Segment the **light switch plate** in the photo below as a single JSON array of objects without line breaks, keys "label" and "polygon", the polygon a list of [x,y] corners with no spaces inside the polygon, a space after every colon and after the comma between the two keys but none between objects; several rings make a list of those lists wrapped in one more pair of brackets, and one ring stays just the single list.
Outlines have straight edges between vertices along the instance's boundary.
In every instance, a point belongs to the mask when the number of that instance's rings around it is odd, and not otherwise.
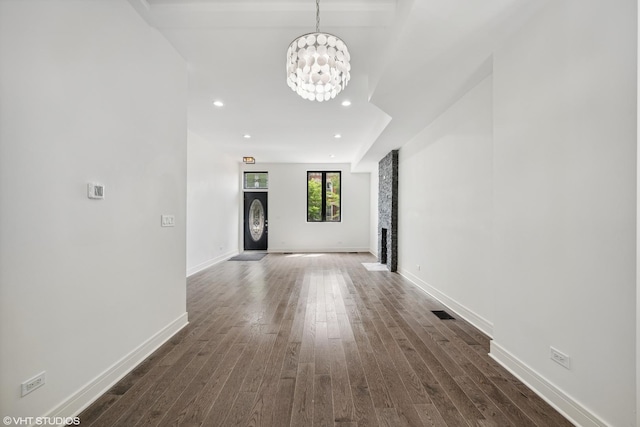
[{"label": "light switch plate", "polygon": [[175,216],[173,215],[162,215],[161,218],[161,226],[164,227],[174,227],[175,223]]},{"label": "light switch plate", "polygon": [[87,186],[87,194],[88,198],[93,199],[104,199],[104,185],[96,183],[88,183]]}]

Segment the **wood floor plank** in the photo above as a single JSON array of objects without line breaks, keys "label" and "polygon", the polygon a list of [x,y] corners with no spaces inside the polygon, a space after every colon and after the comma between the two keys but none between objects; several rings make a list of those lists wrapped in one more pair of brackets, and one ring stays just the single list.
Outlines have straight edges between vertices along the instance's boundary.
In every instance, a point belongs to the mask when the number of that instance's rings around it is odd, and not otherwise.
[{"label": "wood floor plank", "polygon": [[[137,382],[119,399],[114,403],[108,407],[101,413],[95,411],[94,405],[101,404],[99,401],[92,405],[79,415],[84,425],[100,427],[109,427],[115,425],[118,419],[144,395],[150,389],[155,385],[158,380],[162,378],[165,373],[170,367],[158,364],[146,375]],[[88,418],[85,414],[93,414],[95,419]]]},{"label": "wood floor plank", "polygon": [[373,400],[370,393],[368,384],[363,365],[359,357],[357,347],[355,342],[348,341],[343,343],[352,396],[354,404],[356,420],[358,426],[378,426]]},{"label": "wood floor plank", "polygon": [[417,404],[415,406],[426,427],[447,427],[447,424],[442,417],[435,406],[436,405],[430,404]]},{"label": "wood floor plank", "polygon": [[[307,287],[300,281],[301,286],[295,289],[290,297],[281,327],[278,332],[269,360],[265,369],[263,379],[256,396],[254,404],[251,410],[250,420],[258,426],[288,425],[290,417],[295,383],[295,376],[290,377],[291,381],[280,380],[283,372],[284,361],[294,321],[292,314],[299,306],[298,302],[302,297],[301,292]],[[281,395],[283,383],[290,386],[283,390],[289,394]],[[286,423],[282,424],[282,418],[286,414]]]},{"label": "wood floor plank", "polygon": [[327,323],[321,321],[316,324],[315,348],[314,350],[315,356],[314,362],[316,375],[330,375],[330,368],[329,345],[327,327]]},{"label": "wood floor plank", "polygon": [[410,397],[413,404],[426,404],[432,402],[415,372],[411,367],[396,341],[383,323],[381,319],[377,319],[373,321],[375,329],[380,337],[380,343],[387,351],[395,369],[398,373],[400,378]]},{"label": "wood floor plank", "polygon": [[302,342],[306,317],[307,299],[309,293],[310,281],[310,277],[305,276],[302,285],[299,298],[295,307],[295,311],[292,315],[293,322],[292,329],[289,340],[293,342]]},{"label": "wood floor plank", "polygon": [[435,406],[440,413],[447,424],[454,426],[466,426],[468,424],[464,417],[428,367],[424,360],[408,340],[403,340],[398,342],[405,355],[421,382]]},{"label": "wood floor plank", "polygon": [[280,378],[290,378],[295,379],[297,375],[301,343],[299,342],[289,342],[287,345],[281,372]]},{"label": "wood floor plank", "polygon": [[328,374],[316,374],[314,380],[313,419],[313,427],[333,427],[334,423],[334,415],[332,393],[332,385],[331,376]]},{"label": "wood floor plank", "polygon": [[484,416],[483,425],[505,426],[505,427],[514,425],[500,409],[491,401],[489,397],[485,395],[479,386],[468,376],[461,376],[454,379],[462,389]]},{"label": "wood floor plank", "polygon": [[[265,368],[263,379],[258,390],[252,407],[250,411],[249,420],[256,426],[268,426],[277,425],[273,423],[274,411],[280,391],[278,387],[280,386],[279,380],[282,370],[283,361],[287,346],[287,342],[292,326],[293,321],[290,319],[284,321],[276,337],[270,357]],[[293,400],[293,387],[295,384],[295,378],[292,378],[291,395],[290,399]],[[295,300],[295,298],[291,298],[289,307]],[[290,417],[290,407],[288,413]]]},{"label": "wood floor plank", "polygon": [[387,408],[394,407],[393,400],[388,389],[388,385],[385,380],[379,367],[375,356],[374,351],[371,347],[361,322],[352,323],[357,349],[368,384],[368,388],[376,408]]},{"label": "wood floor plank", "polygon": [[271,352],[276,339],[276,335],[271,333],[266,333],[261,336],[261,341],[255,357],[252,361],[245,378],[240,389],[241,392],[257,392],[264,376],[264,372],[267,366],[267,363],[271,355]]},{"label": "wood floor plank", "polygon": [[[328,339],[337,339],[341,338],[340,330],[340,326],[338,320],[338,316],[335,311],[327,312],[327,335]],[[332,307],[335,307],[335,304],[331,304]]]},{"label": "wood floor plank", "polygon": [[185,417],[188,410],[197,401],[199,396],[207,391],[207,387],[210,387],[218,381],[213,377],[222,374],[218,369],[224,359],[227,364],[233,363],[232,357],[237,359],[237,355],[233,355],[227,356],[232,344],[237,341],[239,342],[239,336],[242,328],[235,328],[227,329],[227,334],[217,333],[211,340],[206,342],[205,348],[212,348],[213,352],[190,383],[184,388],[177,398],[174,397],[174,401],[169,410],[167,410],[159,424],[167,423],[172,419],[177,423]]},{"label": "wood floor plank", "polygon": [[296,380],[290,425],[293,427],[313,426],[313,416],[314,406],[313,402],[314,394],[314,367],[313,363],[300,363],[298,373]]},{"label": "wood floor plank", "polygon": [[278,383],[277,394],[276,392],[274,403],[274,410],[271,414],[272,417],[266,425],[271,426],[289,426],[291,422],[296,384],[296,378],[283,378]]},{"label": "wood floor plank", "polygon": [[430,312],[444,307],[397,273],[367,271],[361,263],[376,261],[370,254],[269,254],[259,262],[223,262],[188,278],[187,290],[189,324],[80,414],[83,426],[103,427],[126,425],[153,426],[248,426],[252,427],[315,426],[352,427],[403,426],[462,427],[545,426],[562,427],[572,425],[489,356],[489,338],[462,319],[442,321]]},{"label": "wood floor plank", "polygon": [[376,408],[377,417],[381,427],[408,427],[409,425],[406,421],[399,416],[395,408]]},{"label": "wood floor plank", "polygon": [[397,370],[396,363],[401,366],[401,361],[395,361],[390,357],[385,345],[379,337],[373,325],[373,321],[363,316],[363,325],[368,333],[367,336],[388,391],[392,402],[396,410],[397,415],[402,421],[403,425],[415,427],[422,426],[422,421],[419,416],[413,405],[412,399],[403,382],[401,373]]},{"label": "wood floor plank", "polygon": [[227,413],[232,408],[240,390],[241,386],[244,381],[252,361],[259,347],[261,337],[259,333],[251,336],[244,349],[226,380],[223,387],[218,394],[204,421],[204,425],[215,427],[224,425],[224,420]]},{"label": "wood floor plank", "polygon": [[[455,340],[440,344],[452,354],[465,372],[464,376],[455,378],[461,386],[487,418],[495,420],[498,424],[506,426],[511,425],[531,425],[531,420],[519,411],[506,395],[501,392],[493,383],[478,370],[464,354],[460,346],[456,346]],[[461,346],[467,345],[459,337]],[[480,390],[483,394],[479,394],[476,389]]]},{"label": "wood floor plank", "polygon": [[116,424],[133,426],[137,424],[150,406],[161,396],[176,376],[178,376],[197,354],[204,345],[204,342],[196,342],[190,346],[180,359],[172,366],[168,368],[160,378],[157,378],[150,388],[143,394],[116,419]]},{"label": "wood floor plank", "polygon": [[336,423],[340,423],[355,422],[355,409],[352,397],[349,381],[349,377],[341,339],[330,339],[330,369],[332,381],[332,388],[334,419]]},{"label": "wood floor plank", "polygon": [[[449,397],[463,415],[466,421],[472,425],[477,424],[476,420],[484,419],[483,416],[456,382],[451,374],[464,375],[461,369],[452,358],[439,348],[437,343],[428,336],[410,315],[401,312],[399,313],[391,313],[399,326],[401,327],[411,343],[419,353],[433,374],[444,389]],[[391,308],[388,310],[395,310],[395,308]]]},{"label": "wood floor plank", "polygon": [[84,425],[91,425],[99,417],[103,414],[118,401],[121,397],[121,395],[106,393],[101,396],[88,408],[80,414],[81,420]]},{"label": "wood floor plank", "polygon": [[207,415],[235,365],[239,359],[246,346],[244,343],[237,343],[232,345],[230,349],[212,376],[207,382],[203,389],[189,405],[181,409],[177,416],[177,422],[181,425],[190,426],[201,425]]},{"label": "wood floor plank", "polygon": [[185,388],[189,385],[194,377],[198,374],[206,360],[207,360],[213,351],[210,349],[206,350],[206,342],[201,342],[200,347],[196,355],[180,374],[176,376],[173,380],[163,392],[156,400],[146,411],[142,416],[140,421],[137,425],[143,427],[154,426],[161,420],[175,401],[175,396],[180,395]]},{"label": "wood floor plank", "polygon": [[218,424],[224,426],[238,426],[248,424],[247,419],[250,414],[250,410],[255,400],[256,392],[246,392],[240,391],[236,397],[233,406],[229,411],[223,422]]}]

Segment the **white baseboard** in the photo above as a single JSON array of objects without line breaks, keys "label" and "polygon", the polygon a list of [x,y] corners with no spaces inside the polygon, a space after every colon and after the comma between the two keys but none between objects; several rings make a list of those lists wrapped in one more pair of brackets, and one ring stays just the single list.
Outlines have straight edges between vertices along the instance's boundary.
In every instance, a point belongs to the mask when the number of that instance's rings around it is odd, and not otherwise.
[{"label": "white baseboard", "polygon": [[605,427],[609,425],[603,421],[582,405],[545,378],[540,375],[501,346],[494,341],[491,341],[490,356],[536,393],[544,400],[557,410],[573,423],[578,426],[587,427]]},{"label": "white baseboard", "polygon": [[216,264],[217,264],[239,254],[237,250],[235,251],[231,251],[206,261],[195,266],[187,269],[186,277],[189,277]]},{"label": "white baseboard", "polygon": [[[578,426],[587,427],[607,427],[608,425],[587,409],[549,381],[544,378],[494,341],[490,342],[491,349],[489,355],[569,420]],[[399,268],[398,273],[407,279],[420,289],[444,305],[489,336],[493,338],[493,324],[433,287],[408,271]]]},{"label": "white baseboard", "polygon": [[493,323],[489,321],[455,300],[446,295],[411,273],[399,267],[398,272],[400,274],[411,282],[417,287],[450,309],[458,315],[490,337],[493,337]]},{"label": "white baseboard", "polygon": [[157,349],[188,324],[188,315],[186,312],[180,316],[124,357],[103,372],[76,392],[47,414],[46,417],[74,417],[79,414],[143,361]]},{"label": "white baseboard", "polygon": [[362,247],[336,247],[330,248],[327,247],[323,248],[269,248],[268,253],[330,253],[339,253],[350,252],[365,253],[369,253],[369,249]]}]

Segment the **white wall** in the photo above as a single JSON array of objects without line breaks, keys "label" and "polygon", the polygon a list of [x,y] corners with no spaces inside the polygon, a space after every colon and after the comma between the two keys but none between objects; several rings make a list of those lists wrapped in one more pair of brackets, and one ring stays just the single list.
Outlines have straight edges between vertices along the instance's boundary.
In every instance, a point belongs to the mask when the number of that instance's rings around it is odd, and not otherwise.
[{"label": "white wall", "polygon": [[[636,125],[636,145],[637,157],[636,166],[637,182],[636,195],[637,199],[636,210],[636,233],[637,237],[636,252],[636,420],[636,424],[640,426],[640,230],[637,228],[640,223],[640,170],[637,169],[640,164],[640,149],[638,149],[639,141],[637,124],[640,123],[640,74],[637,67],[636,72],[637,79],[636,94],[636,112],[637,116]],[[636,50],[637,54],[636,59],[636,68],[640,63],[640,32],[638,30]],[[640,21],[640,8],[637,8],[637,16],[636,27]]]},{"label": "white wall", "polygon": [[[400,149],[399,271],[494,337],[490,354],[581,426],[636,426],[637,330],[636,259],[637,144],[636,133],[637,107],[637,4],[630,0],[606,2],[563,0],[545,3],[541,10],[494,52],[493,75],[474,88]],[[571,357],[570,371],[550,359],[550,345]]]},{"label": "white wall", "polygon": [[493,298],[490,270],[491,261],[492,167],[492,78],[485,79],[430,125],[402,147],[399,153],[399,235],[398,239],[399,271],[487,333],[492,334]]},{"label": "white wall", "polygon": [[232,158],[216,149],[210,142],[189,131],[188,137],[187,198],[187,276],[226,259],[238,253],[238,233],[241,197],[241,193],[239,185],[240,165],[237,159]]},{"label": "white wall", "polygon": [[[268,246],[270,252],[281,252],[302,251],[310,252],[333,251],[369,251],[370,213],[370,173],[351,173],[347,164],[287,164],[269,163],[244,166],[244,170],[267,171],[269,175],[268,206],[269,235]],[[306,218],[306,206],[307,200],[306,177],[307,171],[342,171],[341,199],[342,221],[338,223],[307,223]]]},{"label": "white wall", "polygon": [[378,231],[379,227],[378,222],[378,207],[379,185],[379,174],[377,166],[370,174],[370,227],[369,246],[369,250],[373,255],[378,256],[378,248],[379,244],[378,239]]},{"label": "white wall", "polygon": [[[637,238],[636,249],[636,425],[640,425],[640,230],[638,230],[638,224],[640,224],[640,170],[637,169],[640,164],[640,150],[638,147],[640,140],[638,137],[638,123],[640,123],[640,74],[636,68],[636,138],[636,152],[637,157],[636,166],[636,174],[637,178],[636,185],[636,234]],[[636,49],[636,67],[640,62],[640,31],[638,31]],[[637,8],[637,13],[636,28],[640,20],[640,8]]]},{"label": "white wall", "polygon": [[[494,274],[496,303],[492,354],[532,384],[553,398],[582,425],[635,426],[635,336],[636,132],[636,1],[624,0],[608,2],[565,0],[549,2],[542,11],[494,54]],[[571,371],[550,360],[550,345],[571,356]],[[576,401],[582,406],[574,411]]]},{"label": "white wall", "polygon": [[[5,416],[72,416],[186,323],[185,260],[186,117],[187,72],[185,63],[156,31],[149,28],[126,1],[106,0],[92,1],[0,1],[0,232],[0,415]],[[46,370],[46,385],[21,399],[20,383]],[[101,201],[87,199],[86,184],[94,180],[106,185],[106,198]],[[160,214],[175,214],[176,227],[160,228]]]}]

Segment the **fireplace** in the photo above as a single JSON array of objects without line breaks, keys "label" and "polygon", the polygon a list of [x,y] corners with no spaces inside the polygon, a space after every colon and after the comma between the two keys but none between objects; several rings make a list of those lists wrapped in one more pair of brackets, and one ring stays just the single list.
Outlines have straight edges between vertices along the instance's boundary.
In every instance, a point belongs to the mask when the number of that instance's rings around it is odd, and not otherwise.
[{"label": "fireplace", "polygon": [[387,229],[382,227],[381,232],[380,253],[380,258],[379,262],[382,264],[386,264],[387,262]]},{"label": "fireplace", "polygon": [[397,233],[398,211],[398,150],[393,150],[379,162],[379,179],[378,212],[379,233],[378,240],[378,259],[381,264],[386,264],[389,271],[397,271]]}]

